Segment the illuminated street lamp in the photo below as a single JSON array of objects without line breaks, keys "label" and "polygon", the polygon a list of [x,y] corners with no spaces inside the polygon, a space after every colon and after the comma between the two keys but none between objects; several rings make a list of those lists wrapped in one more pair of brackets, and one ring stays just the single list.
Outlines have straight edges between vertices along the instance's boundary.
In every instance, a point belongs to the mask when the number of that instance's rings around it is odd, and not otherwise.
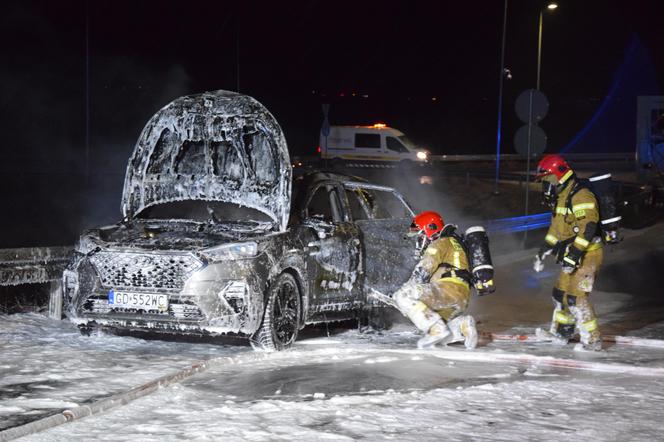
[{"label": "illuminated street lamp", "polygon": [[510,79],[512,78],[511,71],[505,67],[505,61],[506,27],[508,4],[508,0],[504,0],[504,8],[502,32],[501,59],[500,64],[499,84],[498,107],[497,135],[496,148],[495,179],[493,194],[498,196],[498,184],[500,172],[500,156],[502,132],[503,83],[504,78]]},{"label": "illuminated street lamp", "polygon": [[[500,158],[502,131],[502,113],[503,91],[503,82],[504,78],[511,79],[511,71],[505,68],[504,63],[506,28],[508,4],[508,0],[504,0],[504,8],[502,34],[501,61],[499,80],[498,115],[497,131],[496,152],[494,194],[498,195],[498,184],[500,173]],[[540,89],[541,52],[543,20],[543,8],[539,14],[538,50],[537,63],[537,75],[536,90]],[[554,2],[547,3],[546,10],[553,11],[558,8],[558,4]]]},{"label": "illuminated street lamp", "polygon": [[[540,82],[541,62],[542,42],[543,20],[543,14],[544,10],[540,10],[539,17],[538,47],[537,64],[537,76],[536,89],[540,91]],[[554,11],[558,8],[558,4],[554,2],[550,2],[552,3],[547,4],[546,9],[550,11]]]}]

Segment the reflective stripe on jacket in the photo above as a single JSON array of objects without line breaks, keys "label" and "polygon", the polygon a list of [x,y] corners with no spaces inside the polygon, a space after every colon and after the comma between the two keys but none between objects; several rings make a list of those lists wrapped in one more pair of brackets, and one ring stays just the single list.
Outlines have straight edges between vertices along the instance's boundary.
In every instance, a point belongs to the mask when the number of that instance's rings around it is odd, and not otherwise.
[{"label": "reflective stripe on jacket", "polygon": [[569,205],[570,195],[577,183],[573,178],[558,196],[556,206],[553,212],[550,227],[544,240],[552,246],[561,241],[573,243],[576,248],[582,251],[594,250],[602,247],[601,241],[597,241],[597,228],[599,221],[599,206],[593,193],[588,188],[582,188],[572,195]]},{"label": "reflective stripe on jacket", "polygon": [[[457,239],[449,236],[445,236],[435,240],[426,248],[421,259],[416,268],[424,272],[429,277],[432,282],[441,279],[441,276],[451,270],[460,270],[469,271],[469,261],[464,249]],[[455,279],[455,283],[461,282],[467,286],[467,282],[461,278],[457,277],[447,277],[443,279]]]}]

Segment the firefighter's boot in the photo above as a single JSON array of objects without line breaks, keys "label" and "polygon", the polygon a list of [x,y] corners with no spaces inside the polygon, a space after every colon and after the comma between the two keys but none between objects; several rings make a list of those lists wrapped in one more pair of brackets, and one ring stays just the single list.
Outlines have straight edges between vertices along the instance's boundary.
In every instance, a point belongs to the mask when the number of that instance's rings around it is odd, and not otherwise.
[{"label": "firefighter's boot", "polygon": [[551,324],[549,331],[539,328],[536,329],[536,336],[540,341],[551,342],[557,345],[566,345],[573,336],[575,327],[576,319],[563,305],[565,292],[554,286],[552,299],[554,307]]},{"label": "firefighter's boot", "polygon": [[463,341],[466,348],[468,349],[472,349],[476,348],[478,341],[478,333],[476,327],[476,323],[473,317],[469,315],[465,315],[452,319],[448,324],[453,336],[449,343]]},{"label": "firefighter's boot", "polygon": [[417,345],[418,349],[427,349],[431,348],[437,344],[446,344],[452,336],[451,331],[442,319],[441,319],[433,325],[423,337],[418,340]]},{"label": "firefighter's boot", "polygon": [[573,306],[570,306],[570,312],[574,315],[579,333],[580,339],[580,343],[575,346],[575,350],[588,351],[600,351],[602,348],[602,340],[594,310],[589,300],[587,295],[585,296],[577,296]]},{"label": "firefighter's boot", "polygon": [[564,346],[568,343],[568,339],[554,332],[537,327],[535,331],[536,336],[538,341],[545,342],[550,342],[556,345]]}]

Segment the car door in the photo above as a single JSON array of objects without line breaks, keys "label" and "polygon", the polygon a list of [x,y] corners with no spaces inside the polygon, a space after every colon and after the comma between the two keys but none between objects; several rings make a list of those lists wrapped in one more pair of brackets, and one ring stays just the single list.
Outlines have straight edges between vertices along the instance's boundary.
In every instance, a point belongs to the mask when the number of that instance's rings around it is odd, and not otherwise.
[{"label": "car door", "polygon": [[351,213],[360,232],[363,262],[363,286],[367,289],[372,288],[386,294],[391,293],[408,280],[419,258],[419,253],[416,248],[415,239],[408,234],[413,214],[412,210],[398,194],[391,189],[367,184],[363,187],[361,183],[353,183],[345,186],[345,191]]},{"label": "car door", "polygon": [[363,301],[356,299],[363,290],[358,286],[359,266],[361,261],[359,233],[357,227],[349,221],[341,197],[343,189],[336,182],[324,182],[311,189],[306,201],[303,225],[309,230],[311,240],[306,245],[310,263],[316,269],[311,290],[313,296],[312,303],[315,310],[320,311],[349,309]]}]

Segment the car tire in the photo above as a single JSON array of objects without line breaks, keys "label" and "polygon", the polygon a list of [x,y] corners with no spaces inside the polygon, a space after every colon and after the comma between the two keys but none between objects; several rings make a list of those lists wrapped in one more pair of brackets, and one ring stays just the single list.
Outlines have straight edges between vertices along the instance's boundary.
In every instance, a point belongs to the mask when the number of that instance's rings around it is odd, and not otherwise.
[{"label": "car tire", "polygon": [[262,322],[260,327],[250,339],[252,347],[257,350],[270,351],[279,351],[289,348],[297,338],[300,322],[300,292],[295,278],[290,273],[282,273],[271,285],[269,289]]}]

